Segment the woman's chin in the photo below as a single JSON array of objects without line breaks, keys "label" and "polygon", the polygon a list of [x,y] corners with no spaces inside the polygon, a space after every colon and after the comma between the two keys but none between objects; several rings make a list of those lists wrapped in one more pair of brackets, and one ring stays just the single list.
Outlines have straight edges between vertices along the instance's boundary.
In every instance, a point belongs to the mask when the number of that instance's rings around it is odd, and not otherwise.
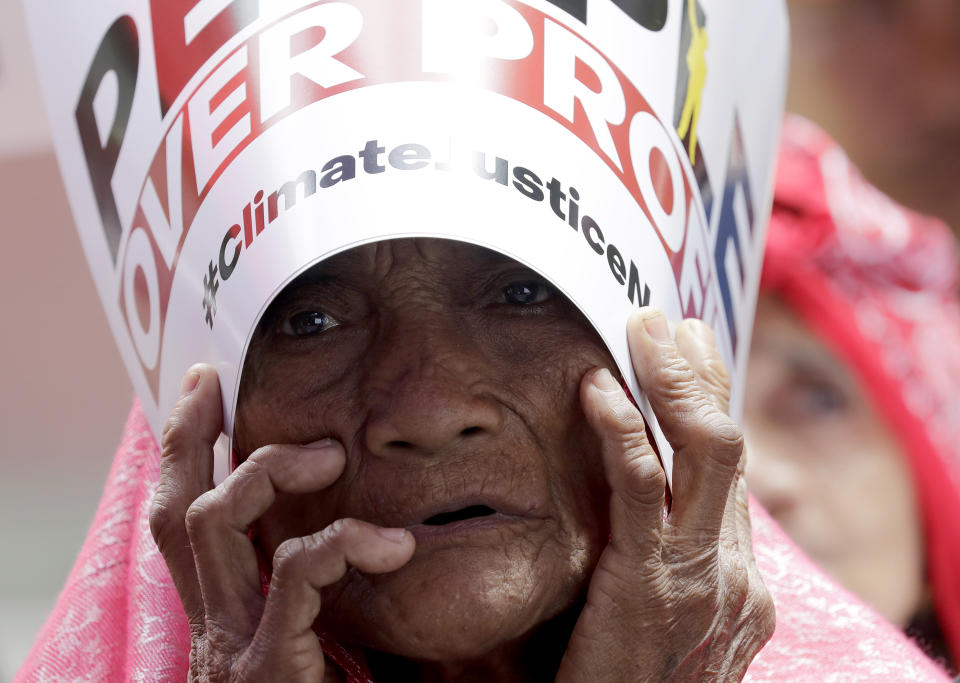
[{"label": "woman's chin", "polygon": [[545,556],[513,557],[499,549],[468,548],[453,552],[431,552],[415,558],[406,566],[392,573],[377,576],[353,574],[351,580],[326,601],[325,620],[332,632],[346,641],[382,652],[425,662],[466,662],[488,657],[497,650],[511,648],[539,625],[568,608],[583,591],[588,577],[568,572],[553,571],[540,565]]}]

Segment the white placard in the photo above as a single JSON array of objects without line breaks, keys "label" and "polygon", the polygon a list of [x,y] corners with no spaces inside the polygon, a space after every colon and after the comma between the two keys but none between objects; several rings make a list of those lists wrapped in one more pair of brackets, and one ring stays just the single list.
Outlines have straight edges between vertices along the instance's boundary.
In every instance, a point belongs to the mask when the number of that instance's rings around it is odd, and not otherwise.
[{"label": "white placard", "polygon": [[550,280],[583,311],[604,339],[654,430],[669,477],[673,459],[631,371],[625,333],[626,316],[641,304],[657,305],[673,320],[699,316],[711,325],[734,379],[732,409],[738,418],[772,185],[771,179],[784,95],[788,33],[783,0],[649,0],[640,3],[611,0],[283,0],[106,0],[92,4],[33,0],[25,3],[57,152],[83,245],[114,335],[150,423],[158,435],[189,365],[204,360],[219,368],[227,434],[231,434],[243,357],[259,317],[275,294],[306,268],[351,246],[401,236],[447,237],[490,247],[523,262]]}]

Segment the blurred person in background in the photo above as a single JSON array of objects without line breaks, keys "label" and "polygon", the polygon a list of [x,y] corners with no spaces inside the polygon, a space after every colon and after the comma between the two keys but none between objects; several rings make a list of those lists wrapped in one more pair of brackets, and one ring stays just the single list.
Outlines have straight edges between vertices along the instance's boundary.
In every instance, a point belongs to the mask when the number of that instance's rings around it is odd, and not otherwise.
[{"label": "blurred person in background", "polygon": [[792,55],[788,109],[816,121],[834,137],[871,182],[904,205],[945,220],[956,233],[960,233],[960,195],[955,191],[960,184],[960,4],[955,0],[790,0]]},{"label": "blurred person in background", "polygon": [[747,471],[750,488],[783,529],[829,573],[913,637],[935,658],[954,667],[960,659],[960,404],[956,389],[960,381],[960,308],[956,294],[957,255],[951,236],[945,225],[901,208],[865,182],[837,145],[811,123],[791,117],[786,122],[746,390],[745,421],[750,456]]}]

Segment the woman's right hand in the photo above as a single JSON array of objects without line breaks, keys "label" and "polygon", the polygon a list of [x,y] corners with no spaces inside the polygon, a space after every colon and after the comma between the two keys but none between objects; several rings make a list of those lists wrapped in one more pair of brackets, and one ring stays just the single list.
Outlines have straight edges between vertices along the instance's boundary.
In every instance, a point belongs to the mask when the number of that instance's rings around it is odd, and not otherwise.
[{"label": "woman's right hand", "polygon": [[329,487],[343,472],[345,456],[342,446],[332,439],[308,445],[271,445],[258,449],[219,485],[213,488],[213,446],[223,427],[218,375],[211,366],[197,365],[184,376],[182,393],[163,430],[160,480],[150,514],[151,531],[171,573],[189,621],[191,636],[190,681],[322,681],[326,672],[323,652],[312,627],[321,609],[320,589],[339,581],[350,565],[370,574],[394,571],[408,562],[415,551],[415,538],[406,529],[386,529],[354,519],[342,519],[310,536],[283,541],[271,559],[272,575],[267,596],[262,592],[257,552],[247,533],[250,526],[270,508],[278,493],[305,494]]}]

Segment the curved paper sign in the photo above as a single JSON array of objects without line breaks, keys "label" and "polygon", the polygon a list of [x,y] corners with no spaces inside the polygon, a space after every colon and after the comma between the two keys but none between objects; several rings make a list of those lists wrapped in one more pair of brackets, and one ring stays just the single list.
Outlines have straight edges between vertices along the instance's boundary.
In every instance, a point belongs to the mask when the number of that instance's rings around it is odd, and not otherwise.
[{"label": "curved paper sign", "polygon": [[[784,93],[787,46],[786,14],[783,0],[461,0],[151,0],[75,3],[32,0],[26,6],[58,154],[82,242],[119,348],[154,430],[159,433],[187,367],[201,359],[218,367],[224,396],[225,432],[230,435],[244,353],[260,314],[286,283],[316,262],[354,245],[395,237],[428,236],[458,239],[495,249],[541,272],[584,311],[610,349],[635,396],[641,396],[629,362],[624,323],[631,309],[653,303],[674,320],[695,315],[711,324],[734,377],[734,413],[739,407],[771,189],[771,175]],[[671,449],[654,428],[669,476]]]}]

